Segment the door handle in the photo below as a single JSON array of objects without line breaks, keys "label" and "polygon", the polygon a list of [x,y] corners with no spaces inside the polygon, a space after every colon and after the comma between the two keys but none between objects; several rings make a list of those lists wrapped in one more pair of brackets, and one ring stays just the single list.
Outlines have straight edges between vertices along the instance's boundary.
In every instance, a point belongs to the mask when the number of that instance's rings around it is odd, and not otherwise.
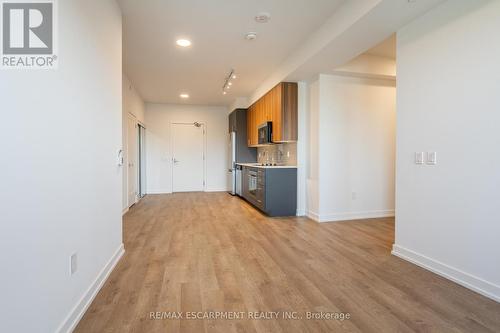
[{"label": "door handle", "polygon": [[173,159],[173,163],[179,163],[179,160],[178,160],[174,158]]}]

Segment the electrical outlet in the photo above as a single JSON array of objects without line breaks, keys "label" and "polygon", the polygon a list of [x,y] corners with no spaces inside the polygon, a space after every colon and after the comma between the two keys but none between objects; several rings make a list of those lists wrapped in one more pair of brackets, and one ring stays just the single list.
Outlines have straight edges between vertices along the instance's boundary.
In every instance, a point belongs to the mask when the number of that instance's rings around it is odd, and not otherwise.
[{"label": "electrical outlet", "polygon": [[435,152],[427,152],[427,164],[430,165],[436,165],[437,163],[437,153]]},{"label": "electrical outlet", "polygon": [[75,253],[70,256],[70,275],[74,275],[72,274],[76,273],[78,267],[77,264],[77,253]]},{"label": "electrical outlet", "polygon": [[415,164],[424,164],[424,153],[422,152],[416,152],[415,155]]}]

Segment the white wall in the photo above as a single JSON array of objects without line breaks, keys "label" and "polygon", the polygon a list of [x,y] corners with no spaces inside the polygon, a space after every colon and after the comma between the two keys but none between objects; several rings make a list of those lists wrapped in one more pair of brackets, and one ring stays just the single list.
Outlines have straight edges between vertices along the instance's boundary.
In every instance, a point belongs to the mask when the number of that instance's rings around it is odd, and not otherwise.
[{"label": "white wall", "polygon": [[319,167],[320,163],[319,148],[320,144],[319,121],[320,110],[319,87],[319,80],[316,80],[308,85],[308,100],[307,127],[306,126],[307,131],[305,136],[307,149],[305,166],[306,164],[306,209],[307,215],[316,220],[319,220]]},{"label": "white wall", "polygon": [[123,111],[125,115],[129,113],[136,117],[138,121],[144,123],[145,119],[145,104],[140,94],[125,74],[123,74]]},{"label": "white wall", "polygon": [[[64,331],[70,327],[90,294],[98,287],[94,284],[122,253],[121,204],[121,169],[117,164],[117,152],[121,148],[122,96],[122,31],[120,10],[115,2],[110,0],[59,1],[59,68],[55,70],[1,71],[0,76],[0,107],[3,125],[0,132],[2,189],[0,193],[1,216],[0,231],[0,259],[2,270],[0,277],[0,332],[56,332],[59,327]],[[78,253],[78,271],[70,277],[70,254]]]},{"label": "white wall", "polygon": [[[122,97],[123,105],[122,109],[123,113],[122,122],[122,139],[124,150],[124,161],[123,176],[122,203],[122,207],[124,211],[128,208],[128,197],[127,193],[128,175],[128,164],[129,160],[127,152],[128,132],[128,119],[129,115],[133,115],[138,123],[145,123],[145,104],[140,94],[125,74],[123,74],[122,89]],[[137,133],[134,133],[137,137]]]},{"label": "white wall", "polygon": [[308,145],[308,119],[307,112],[308,114],[309,94],[307,82],[298,82],[298,140],[296,144],[297,183],[297,216],[303,216],[307,215],[307,199],[306,195],[307,187],[307,161],[308,151],[307,153]]},{"label": "white wall", "polygon": [[394,216],[395,110],[395,81],[347,77],[321,74],[318,80],[310,85],[310,111],[309,118],[310,150],[308,189],[308,216],[321,222],[387,216]]},{"label": "white wall", "polygon": [[244,109],[249,107],[250,106],[249,101],[249,99],[245,97],[236,97],[233,102],[229,105],[228,109],[228,113],[230,113],[236,109],[241,108],[243,108]]},{"label": "white wall", "polygon": [[[500,241],[500,212],[498,208],[500,200],[500,111],[500,44],[496,39],[500,30],[500,1],[485,1],[453,0],[446,3],[413,22],[398,32],[397,42],[398,100],[396,242],[393,252],[500,301]],[[414,153],[418,151],[436,151],[438,164],[431,166],[414,165]]]},{"label": "white wall", "polygon": [[335,68],[334,72],[340,74],[347,74],[352,76],[376,78],[396,78],[396,68],[395,59],[387,57],[371,55],[372,54],[361,54],[361,55],[353,59],[346,64]]},{"label": "white wall", "polygon": [[148,193],[172,193],[171,177],[172,173],[170,126],[172,122],[204,122],[206,126],[206,137],[207,153],[206,157],[207,171],[206,187],[207,191],[226,191],[228,187],[227,183],[228,155],[228,112],[227,107],[222,107],[187,105],[157,104],[146,103],[145,121],[147,128],[147,189]]}]

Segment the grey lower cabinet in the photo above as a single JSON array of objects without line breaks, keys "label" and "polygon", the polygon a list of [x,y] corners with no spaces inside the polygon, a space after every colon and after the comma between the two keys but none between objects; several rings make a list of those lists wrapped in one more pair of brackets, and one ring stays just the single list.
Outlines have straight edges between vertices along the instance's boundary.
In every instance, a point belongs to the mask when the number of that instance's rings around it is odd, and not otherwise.
[{"label": "grey lower cabinet", "polygon": [[243,198],[268,215],[273,217],[282,216],[295,216],[297,203],[297,168],[260,168],[245,166],[243,167],[242,192]]}]

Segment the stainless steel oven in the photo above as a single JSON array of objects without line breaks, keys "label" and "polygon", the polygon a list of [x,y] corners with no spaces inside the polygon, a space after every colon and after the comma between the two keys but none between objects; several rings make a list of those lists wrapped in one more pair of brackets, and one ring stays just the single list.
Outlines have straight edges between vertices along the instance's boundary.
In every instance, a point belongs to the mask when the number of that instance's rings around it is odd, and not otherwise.
[{"label": "stainless steel oven", "polygon": [[262,210],[266,209],[265,208],[265,174],[264,169],[253,168],[249,167],[244,167],[244,182],[243,186],[244,192],[242,196],[254,205]]},{"label": "stainless steel oven", "polygon": [[248,172],[248,189],[249,195],[251,195],[255,200],[257,196],[258,183],[257,181],[258,179],[258,175],[257,170],[251,169]]}]

